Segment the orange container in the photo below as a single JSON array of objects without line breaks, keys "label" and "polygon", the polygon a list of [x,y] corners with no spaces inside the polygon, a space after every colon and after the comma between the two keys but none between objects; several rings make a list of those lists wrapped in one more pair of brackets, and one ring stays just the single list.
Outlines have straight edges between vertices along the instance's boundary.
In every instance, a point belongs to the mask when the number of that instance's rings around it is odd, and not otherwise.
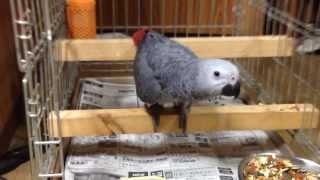
[{"label": "orange container", "polygon": [[95,0],[67,0],[67,19],[68,23],[69,35],[72,38],[96,38],[96,4]]}]

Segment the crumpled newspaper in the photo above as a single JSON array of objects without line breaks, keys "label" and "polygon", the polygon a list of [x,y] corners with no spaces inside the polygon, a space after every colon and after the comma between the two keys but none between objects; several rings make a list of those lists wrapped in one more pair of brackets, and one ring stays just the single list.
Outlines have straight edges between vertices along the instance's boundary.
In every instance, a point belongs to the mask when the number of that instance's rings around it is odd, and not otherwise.
[{"label": "crumpled newspaper", "polygon": [[75,179],[80,176],[84,179],[93,176],[107,179],[113,178],[118,179],[122,177],[151,176],[158,176],[173,180],[188,179],[198,180],[227,179],[238,180],[238,166],[241,160],[246,156],[252,153],[265,152],[279,152],[277,143],[270,138],[269,134],[263,131],[221,131],[221,132],[187,134],[167,134],[159,133],[139,135],[127,134],[123,134],[115,136],[83,137],[73,138],[66,164],[66,179]]}]

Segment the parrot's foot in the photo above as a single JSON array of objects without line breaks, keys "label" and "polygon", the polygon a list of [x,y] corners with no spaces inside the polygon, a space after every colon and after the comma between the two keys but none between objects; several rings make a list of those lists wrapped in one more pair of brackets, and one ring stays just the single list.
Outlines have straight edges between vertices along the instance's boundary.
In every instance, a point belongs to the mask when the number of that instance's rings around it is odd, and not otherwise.
[{"label": "parrot's foot", "polygon": [[149,106],[146,104],[145,103],[145,108],[148,113],[152,116],[153,122],[154,131],[155,133],[158,127],[159,127],[160,121],[160,113],[162,112],[163,108],[164,107],[157,103]]},{"label": "parrot's foot", "polygon": [[177,110],[179,114],[179,128],[181,128],[184,134],[185,132],[186,134],[187,124],[188,114],[190,110],[191,104],[192,103],[181,103],[175,106],[175,107]]}]

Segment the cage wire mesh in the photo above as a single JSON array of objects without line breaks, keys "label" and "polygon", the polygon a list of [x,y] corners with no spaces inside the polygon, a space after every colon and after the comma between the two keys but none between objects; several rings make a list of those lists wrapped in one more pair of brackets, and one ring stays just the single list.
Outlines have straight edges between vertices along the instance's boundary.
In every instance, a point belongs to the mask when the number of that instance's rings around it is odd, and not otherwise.
[{"label": "cage wire mesh", "polygon": [[[72,92],[73,81],[77,73],[77,69],[75,65],[70,65],[56,61],[53,41],[63,36],[65,23],[64,18],[64,10],[65,4],[64,0],[50,1],[52,0],[39,0],[35,1],[27,0],[11,0],[11,8],[18,64],[20,69],[24,74],[23,81],[22,79],[25,103],[27,128],[29,139],[29,150],[31,163],[32,175],[34,179],[42,177],[62,177],[63,161],[63,152],[62,139],[50,137],[48,133],[50,125],[49,120],[53,118],[53,114],[59,115],[59,110],[64,109],[68,106],[68,100]],[[60,163],[56,168],[57,162]]]},{"label": "cage wire mesh", "polygon": [[[242,68],[242,77],[249,86],[255,88],[258,95],[257,102],[268,103],[298,103],[313,104],[315,108],[320,108],[320,63],[317,49],[319,42],[307,43],[313,40],[319,40],[320,16],[320,0],[297,0],[293,1],[259,0],[159,0],[97,0],[97,31],[99,36],[111,32],[118,32],[130,35],[135,31],[145,26],[171,37],[249,36],[272,35],[285,35],[297,39],[295,49],[303,49],[290,57],[255,58],[245,59],[236,58],[232,60]],[[60,61],[56,61],[59,53],[54,47],[54,42],[61,38],[66,38],[65,5],[65,0],[11,0],[11,6],[17,53],[17,58],[20,70],[24,73],[23,83],[32,172],[33,178],[63,177],[64,160],[63,147],[63,139],[50,137],[48,133],[51,127],[49,122],[55,115],[59,120],[59,110],[70,108],[71,97],[74,91],[75,81],[81,76],[132,75],[132,62],[127,61],[112,63],[108,62],[82,63],[64,63]],[[302,116],[303,122],[300,130],[290,132],[293,140],[317,155],[320,141],[318,129],[306,129],[302,127],[310,127],[311,121],[317,121],[309,116]],[[279,52],[289,44],[278,43]]]}]

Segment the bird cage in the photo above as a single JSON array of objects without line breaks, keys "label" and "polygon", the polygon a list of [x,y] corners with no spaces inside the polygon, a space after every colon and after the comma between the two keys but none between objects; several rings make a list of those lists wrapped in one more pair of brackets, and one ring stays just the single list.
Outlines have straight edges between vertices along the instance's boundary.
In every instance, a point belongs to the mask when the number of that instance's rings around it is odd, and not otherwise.
[{"label": "bird cage", "polygon": [[[230,130],[249,130],[256,129],[277,131],[287,146],[293,147],[297,155],[307,157],[319,162],[320,158],[318,149],[320,144],[319,123],[320,93],[319,49],[320,31],[320,0],[274,1],[270,0],[127,0],[96,0],[96,27],[97,37],[110,32],[119,32],[130,36],[136,31],[145,27],[161,33],[189,47],[201,58],[223,58],[231,60],[241,68],[242,91],[246,92],[245,96],[248,105],[216,107],[193,107],[187,127],[187,132]],[[142,108],[121,109],[81,110],[74,108],[72,101],[76,91],[76,85],[80,76],[89,76],[89,71],[97,76],[108,75],[114,71],[132,76],[132,63],[135,53],[135,48],[130,38],[108,39],[104,38],[88,39],[70,39],[66,18],[66,2],[62,0],[11,0],[11,8],[13,21],[14,37],[19,67],[24,76],[22,82],[23,86],[32,173],[34,179],[64,178],[64,161],[69,137],[95,135],[110,135],[114,133],[153,133],[151,119]],[[174,115],[164,115],[161,120],[159,132],[179,132],[178,124]],[[106,120],[98,116],[105,116]]]}]

